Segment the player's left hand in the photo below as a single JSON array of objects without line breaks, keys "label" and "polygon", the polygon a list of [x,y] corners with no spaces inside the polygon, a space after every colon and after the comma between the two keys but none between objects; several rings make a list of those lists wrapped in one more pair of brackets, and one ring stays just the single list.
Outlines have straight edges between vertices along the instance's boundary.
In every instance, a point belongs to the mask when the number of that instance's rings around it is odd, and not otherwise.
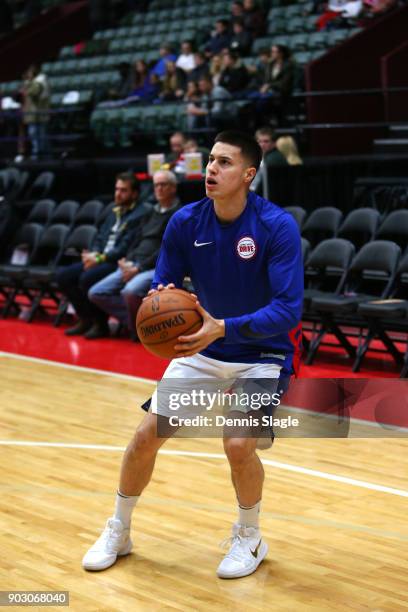
[{"label": "player's left hand", "polygon": [[186,336],[179,336],[177,340],[178,343],[174,347],[178,357],[185,357],[194,355],[204,349],[210,344],[219,338],[224,337],[225,333],[225,324],[223,319],[216,319],[209,314],[197,300],[196,305],[197,309],[203,319],[203,324],[199,331],[193,334]]}]

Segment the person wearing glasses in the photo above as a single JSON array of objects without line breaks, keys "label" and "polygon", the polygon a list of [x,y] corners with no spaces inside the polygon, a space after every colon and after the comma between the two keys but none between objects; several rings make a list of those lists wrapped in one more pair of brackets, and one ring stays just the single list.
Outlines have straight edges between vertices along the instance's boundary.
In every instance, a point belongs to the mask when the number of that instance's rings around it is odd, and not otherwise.
[{"label": "person wearing glasses", "polygon": [[126,256],[119,260],[117,269],[112,273],[91,287],[88,293],[89,300],[106,313],[115,317],[128,328],[132,339],[137,340],[135,325],[137,311],[144,297],[150,288],[154,275],[156,262],[160,249],[163,235],[168,222],[175,211],[181,206],[177,194],[177,184],[175,175],[170,171],[160,171],[154,173],[153,180],[154,192],[157,202],[146,216],[140,230],[134,239]]}]

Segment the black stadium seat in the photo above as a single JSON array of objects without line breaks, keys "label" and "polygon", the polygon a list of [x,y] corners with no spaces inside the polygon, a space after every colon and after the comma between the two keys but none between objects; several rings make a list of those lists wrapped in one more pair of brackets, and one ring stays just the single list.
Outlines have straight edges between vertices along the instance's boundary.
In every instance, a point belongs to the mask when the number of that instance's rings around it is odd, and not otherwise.
[{"label": "black stadium seat", "polygon": [[27,218],[27,222],[31,222],[38,223],[45,226],[48,225],[49,222],[56,206],[56,201],[49,199],[44,199],[38,201],[34,206],[29,214]]},{"label": "black stadium seat", "polygon": [[24,200],[42,199],[46,198],[50,193],[54,184],[55,180],[55,174],[49,171],[45,171],[38,175],[33,182],[29,187],[27,191],[24,195]]},{"label": "black stadium seat", "polygon": [[75,217],[80,207],[79,202],[72,200],[65,200],[58,205],[54,211],[51,218],[51,224],[64,224],[70,227],[74,222]]},{"label": "black stadium seat", "polygon": [[101,213],[104,207],[104,205],[101,201],[97,200],[90,200],[85,202],[77,212],[75,216],[74,222],[74,226],[77,226],[89,224],[91,225],[96,224],[97,220]]},{"label": "black stadium seat", "polygon": [[312,246],[313,247],[323,240],[330,238],[336,237],[342,218],[343,214],[340,210],[334,207],[322,207],[313,211],[303,224],[302,231],[302,236],[308,239]]},{"label": "black stadium seat", "polygon": [[[3,260],[0,264],[0,286],[3,294],[6,298],[5,304],[1,313],[4,318],[8,316],[10,310],[15,304],[15,300],[29,264],[33,259],[37,250],[40,239],[45,227],[37,223],[26,223],[20,229],[4,255]],[[16,257],[20,253],[20,262]]]},{"label": "black stadium seat", "polygon": [[303,262],[305,262],[309,254],[310,250],[310,244],[308,240],[302,237],[301,239],[302,257]]},{"label": "black stadium seat", "polygon": [[[313,323],[312,333],[312,341],[315,341],[316,328],[321,319],[314,311],[310,309],[312,298],[327,293],[332,292],[336,295],[340,294],[343,288],[346,276],[348,270],[355,251],[353,244],[346,240],[333,238],[324,241],[317,245],[306,261],[305,266],[305,284],[303,304],[303,311],[302,320]],[[304,334],[303,337],[303,346],[309,347],[310,343]]]},{"label": "black stadium seat", "polygon": [[85,224],[74,228],[72,232],[69,236],[65,244],[63,253],[60,261],[60,265],[68,265],[77,261],[80,261],[81,252],[84,250],[89,250],[93,240],[97,232],[97,227],[93,225]]},{"label": "black stadium seat", "polygon": [[29,177],[28,172],[19,170],[19,169],[13,167],[0,170],[0,196],[9,201],[13,201],[20,197],[24,190]]},{"label": "black stadium seat", "polygon": [[292,215],[295,219],[299,227],[299,229],[301,229],[305,219],[306,215],[307,214],[305,209],[299,206],[290,206],[283,208]]},{"label": "black stadium seat", "polygon": [[378,239],[395,241],[401,248],[403,252],[408,245],[408,210],[396,210],[390,213],[384,220],[378,230],[376,237]]},{"label": "black stadium seat", "polygon": [[[81,261],[81,252],[84,250],[90,250],[92,242],[97,232],[97,227],[93,225],[82,225],[75,228],[69,236],[64,246],[64,250],[58,262],[59,265],[67,265]],[[60,300],[56,317],[53,325],[58,326],[68,307],[68,302],[64,296]]]},{"label": "black stadium seat", "polygon": [[382,341],[388,351],[394,359],[398,366],[402,366],[401,377],[408,377],[408,341],[404,357],[397,348],[396,341],[391,338],[389,332],[392,331],[408,333],[408,252],[403,258],[399,265],[394,288],[389,299],[383,299],[360,303],[357,312],[367,321],[368,331],[365,340],[358,349],[355,361],[353,365],[353,372],[359,371],[361,364],[368,349],[373,339],[378,338]]},{"label": "black stadium seat", "polygon": [[379,212],[372,208],[362,208],[351,211],[343,221],[338,231],[338,237],[350,240],[355,246],[358,249],[368,242],[374,239],[376,233],[380,222],[381,216]]},{"label": "black stadium seat", "polygon": [[392,242],[386,241],[372,241],[364,246],[356,255],[347,274],[342,295],[332,294],[311,298],[311,309],[315,310],[321,319],[322,328],[318,338],[311,342],[306,361],[308,365],[312,363],[322,340],[327,332],[332,332],[350,356],[356,357],[356,349],[349,341],[346,334],[340,329],[341,325],[364,327],[365,323],[357,313],[359,304],[366,301],[389,298],[401,253],[399,246]]},{"label": "black stadium seat", "polygon": [[317,245],[308,258],[305,265],[305,275],[304,308],[307,311],[313,298],[324,294],[339,295],[343,289],[347,273],[349,269],[352,259],[355,254],[355,250],[354,246],[350,241],[338,238],[333,238],[323,241]]},{"label": "black stadium seat", "polygon": [[30,300],[31,304],[27,320],[32,320],[44,297],[51,298],[58,307],[59,301],[56,292],[56,287],[53,283],[55,269],[62,255],[66,240],[69,233],[69,226],[59,223],[49,226],[44,232],[41,237],[36,251],[26,271],[26,274],[22,281],[21,290]]}]

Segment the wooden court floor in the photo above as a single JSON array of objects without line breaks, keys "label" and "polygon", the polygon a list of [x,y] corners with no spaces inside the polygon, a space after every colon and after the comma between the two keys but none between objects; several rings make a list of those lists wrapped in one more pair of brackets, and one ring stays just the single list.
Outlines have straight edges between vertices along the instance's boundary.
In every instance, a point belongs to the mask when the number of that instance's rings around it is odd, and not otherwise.
[{"label": "wooden court floor", "polygon": [[272,450],[261,452],[266,474],[262,516],[263,533],[271,548],[267,559],[254,575],[236,581],[222,581],[214,573],[223,553],[219,543],[227,536],[235,516],[235,502],[220,440],[173,439],[159,456],[153,480],[140,501],[133,518],[134,552],[103,573],[86,573],[81,568],[81,556],[94,541],[111,513],[122,450],[143,413],[137,407],[153,389],[149,382],[0,354],[0,590],[69,590],[71,611],[240,610],[304,611],[339,610],[390,612],[408,609],[408,477],[407,439],[303,439],[279,440]]}]

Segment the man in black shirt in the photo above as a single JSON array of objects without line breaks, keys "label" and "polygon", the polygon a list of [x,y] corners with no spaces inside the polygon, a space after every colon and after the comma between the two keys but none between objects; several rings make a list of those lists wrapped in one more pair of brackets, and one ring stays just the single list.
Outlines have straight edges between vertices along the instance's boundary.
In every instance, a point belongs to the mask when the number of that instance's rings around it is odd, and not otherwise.
[{"label": "man in black shirt", "polygon": [[139,235],[134,240],[125,258],[119,259],[117,270],[91,287],[88,293],[89,300],[100,309],[109,314],[114,316],[129,329],[132,337],[136,338],[135,325],[135,319],[137,311],[143,298],[149,290],[154,275],[154,271],[164,232],[168,222],[173,213],[179,208],[179,201],[176,195],[177,188],[175,175],[169,171],[157,171],[153,178],[154,191],[157,203],[151,211],[144,219]]},{"label": "man in black shirt", "polygon": [[109,332],[106,313],[88,300],[87,294],[90,287],[115,270],[118,261],[125,255],[141,221],[148,211],[139,201],[140,186],[138,181],[132,173],[121,173],[116,177],[115,192],[115,207],[110,211],[95,238],[89,251],[83,251],[81,255],[81,262],[59,268],[56,275],[56,280],[60,290],[66,295],[69,301],[74,307],[80,321],[73,327],[66,330],[65,334],[69,336],[84,335],[87,339],[108,336]]}]

